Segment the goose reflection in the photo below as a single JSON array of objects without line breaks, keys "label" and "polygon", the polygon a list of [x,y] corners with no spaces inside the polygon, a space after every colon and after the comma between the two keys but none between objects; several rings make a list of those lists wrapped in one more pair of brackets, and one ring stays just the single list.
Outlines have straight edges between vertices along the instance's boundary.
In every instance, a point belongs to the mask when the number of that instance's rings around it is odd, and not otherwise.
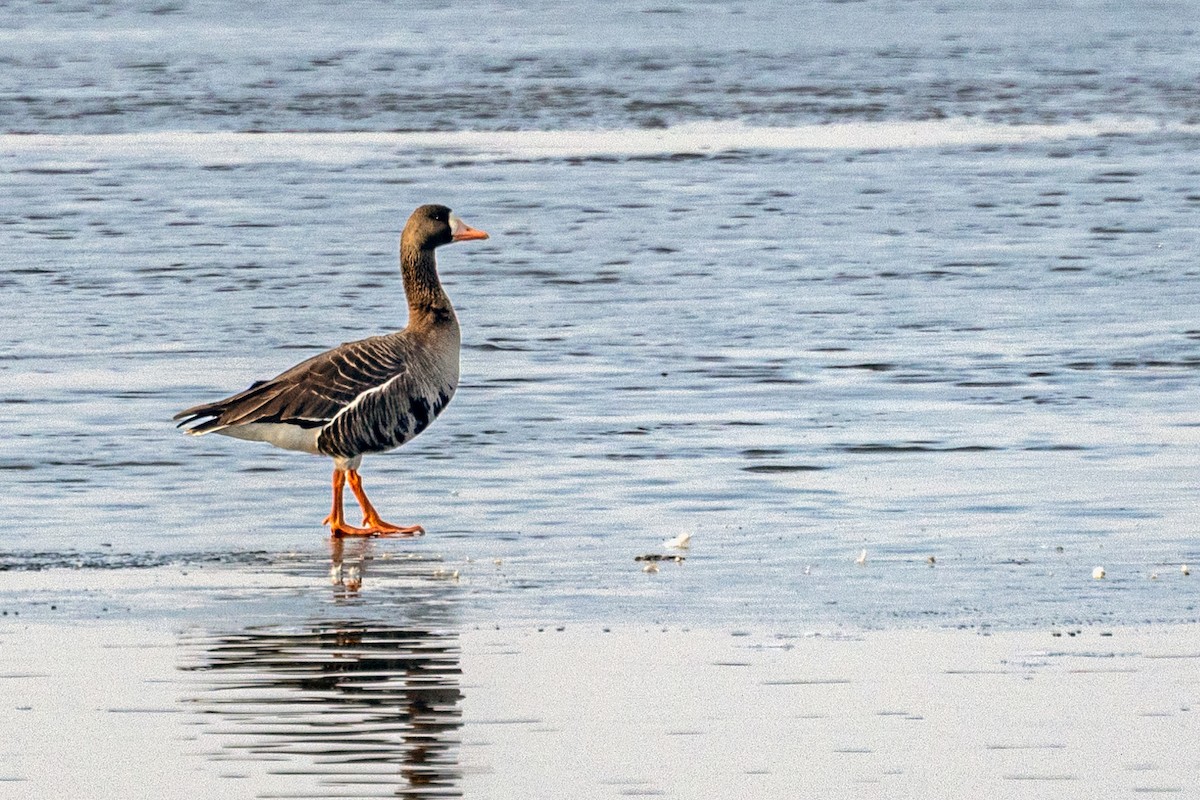
[{"label": "goose reflection", "polygon": [[[209,732],[223,740],[220,749],[207,754],[211,761],[240,763],[245,770],[266,769],[271,796],[330,796],[430,798],[461,797],[457,758],[461,723],[460,658],[457,634],[411,626],[396,627],[360,620],[310,622],[304,629],[254,628],[205,640],[199,663],[184,669],[204,673],[211,686],[195,701]],[[225,765],[231,778],[246,777],[231,764]]]}]

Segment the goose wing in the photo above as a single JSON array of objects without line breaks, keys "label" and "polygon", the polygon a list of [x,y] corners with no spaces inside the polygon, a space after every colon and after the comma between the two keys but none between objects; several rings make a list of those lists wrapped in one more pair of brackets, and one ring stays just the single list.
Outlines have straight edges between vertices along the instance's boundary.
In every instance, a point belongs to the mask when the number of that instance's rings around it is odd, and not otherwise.
[{"label": "goose wing", "polygon": [[359,398],[403,377],[408,369],[404,348],[398,347],[394,335],[375,337],[344,344],[306,360],[270,380],[257,382],[244,391],[221,400],[189,408],[175,415],[181,427],[198,422],[186,432],[192,434],[201,434],[253,423],[282,423],[304,428],[324,427]]}]

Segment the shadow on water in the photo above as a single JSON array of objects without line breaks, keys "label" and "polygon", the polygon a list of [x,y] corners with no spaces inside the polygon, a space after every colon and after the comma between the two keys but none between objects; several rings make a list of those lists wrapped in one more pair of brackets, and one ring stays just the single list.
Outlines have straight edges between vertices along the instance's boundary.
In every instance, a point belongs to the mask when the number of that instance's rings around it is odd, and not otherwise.
[{"label": "shadow on water", "polygon": [[[200,716],[201,743],[215,740],[219,745],[202,753],[232,781],[256,777],[255,786],[266,786],[264,797],[382,797],[433,798],[460,797],[459,732],[461,725],[460,653],[457,630],[447,623],[444,610],[431,612],[427,597],[415,597],[408,607],[390,608],[389,620],[365,618],[373,612],[359,602],[359,586],[344,580],[334,585],[330,619],[309,619],[304,625],[254,625],[233,632],[194,636],[184,643],[194,656],[181,668],[199,678],[204,690],[189,700]],[[336,572],[346,556],[361,562],[361,553],[346,554],[335,545],[332,561]]]}]

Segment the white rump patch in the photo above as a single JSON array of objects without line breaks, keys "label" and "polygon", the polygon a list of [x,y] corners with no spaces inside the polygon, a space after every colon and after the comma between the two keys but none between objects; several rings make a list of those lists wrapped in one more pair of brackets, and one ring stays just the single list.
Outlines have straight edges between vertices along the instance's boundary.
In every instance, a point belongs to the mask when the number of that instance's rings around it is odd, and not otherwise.
[{"label": "white rump patch", "polygon": [[280,448],[314,454],[319,454],[317,447],[317,440],[322,427],[305,428],[284,423],[249,423],[220,429],[212,432],[240,439],[266,442]]}]

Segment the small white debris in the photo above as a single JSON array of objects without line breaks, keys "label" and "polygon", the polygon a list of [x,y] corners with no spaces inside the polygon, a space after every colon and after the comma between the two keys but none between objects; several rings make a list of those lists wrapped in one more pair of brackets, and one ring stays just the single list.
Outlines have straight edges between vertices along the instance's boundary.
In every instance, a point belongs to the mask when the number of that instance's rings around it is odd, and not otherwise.
[{"label": "small white debris", "polygon": [[503,562],[501,558],[494,558],[492,563],[496,566],[501,566]]},{"label": "small white debris", "polygon": [[803,574],[806,575],[810,575],[812,570],[812,566],[810,565],[806,565],[803,570]]},{"label": "small white debris", "polygon": [[1159,576],[1157,572],[1151,572],[1149,576],[1149,580],[1155,581],[1159,579]]},{"label": "small white debris", "polygon": [[652,562],[647,564],[642,568],[642,572],[650,574],[658,573],[660,569],[657,563]]},{"label": "small white debris", "polygon": [[334,585],[343,585],[344,581],[343,576],[343,567],[341,563],[337,563],[332,565],[329,572],[331,584]]},{"label": "small white debris", "polygon": [[1092,577],[1097,580],[1104,579],[1106,575],[1106,572],[1103,566],[1096,566],[1092,572]]},{"label": "small white debris", "polygon": [[693,535],[689,532],[684,532],[673,538],[663,542],[663,546],[667,548],[686,549],[690,548],[690,541]]},{"label": "small white debris", "polygon": [[1185,563],[1186,564],[1181,564],[1180,570],[1181,574],[1185,576],[1190,575],[1190,570],[1189,566]]},{"label": "small white debris", "polygon": [[859,555],[855,561],[855,563],[861,566],[866,564],[867,560],[867,551],[864,547],[861,551]]}]

